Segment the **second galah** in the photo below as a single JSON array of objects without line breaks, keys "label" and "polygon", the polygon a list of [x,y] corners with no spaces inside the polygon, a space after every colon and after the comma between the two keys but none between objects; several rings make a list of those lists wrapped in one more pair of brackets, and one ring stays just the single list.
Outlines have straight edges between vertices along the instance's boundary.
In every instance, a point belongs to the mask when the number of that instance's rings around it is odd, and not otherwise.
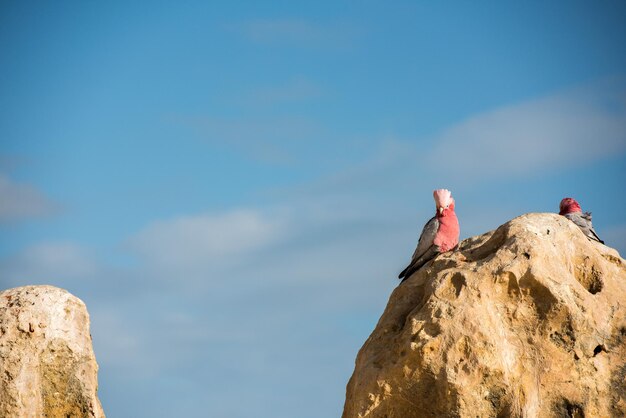
[{"label": "second galah", "polygon": [[564,216],[576,224],[587,237],[603,244],[605,243],[599,238],[592,225],[592,217],[590,212],[583,213],[579,204],[574,198],[563,198],[560,204],[560,210],[559,214]]},{"label": "second galah", "polygon": [[459,241],[460,228],[457,217],[454,211],[455,203],[450,191],[445,189],[438,189],[433,192],[434,199],[436,204],[436,215],[427,222],[423,229],[419,239],[417,247],[410,263],[398,276],[401,279],[407,279],[427,262],[440,253],[449,251],[456,247]]}]

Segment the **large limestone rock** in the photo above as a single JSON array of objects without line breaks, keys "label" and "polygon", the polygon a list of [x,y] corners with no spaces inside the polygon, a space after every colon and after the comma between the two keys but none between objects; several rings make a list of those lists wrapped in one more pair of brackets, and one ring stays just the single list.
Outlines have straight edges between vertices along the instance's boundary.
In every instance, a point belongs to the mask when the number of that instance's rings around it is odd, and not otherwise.
[{"label": "large limestone rock", "polygon": [[0,417],[72,417],[105,417],[97,396],[97,365],[92,347],[89,316],[83,302],[64,290],[49,286],[26,286],[0,292]]},{"label": "large limestone rock", "polygon": [[348,384],[343,418],[479,417],[626,417],[626,264],[615,250],[587,239],[575,225],[563,217],[552,214],[527,214],[511,221],[489,233],[462,241],[458,251],[440,256],[394,290],[386,308],[375,329],[358,354],[354,373]]}]

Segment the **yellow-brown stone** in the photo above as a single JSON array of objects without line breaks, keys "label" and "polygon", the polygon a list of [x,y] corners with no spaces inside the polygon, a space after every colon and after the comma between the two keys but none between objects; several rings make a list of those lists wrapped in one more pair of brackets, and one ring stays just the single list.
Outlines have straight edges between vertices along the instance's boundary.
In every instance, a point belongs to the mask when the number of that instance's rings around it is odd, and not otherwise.
[{"label": "yellow-brown stone", "polygon": [[486,234],[464,240],[456,251],[439,256],[395,289],[375,329],[358,354],[354,372],[348,384],[343,418],[492,417],[626,417],[626,263],[615,250],[586,238],[572,222],[556,214],[528,214],[517,218]]},{"label": "yellow-brown stone", "polygon": [[0,292],[0,417],[105,418],[97,393],[97,365],[91,343],[89,315],[83,302],[66,291],[50,286],[26,286]]}]

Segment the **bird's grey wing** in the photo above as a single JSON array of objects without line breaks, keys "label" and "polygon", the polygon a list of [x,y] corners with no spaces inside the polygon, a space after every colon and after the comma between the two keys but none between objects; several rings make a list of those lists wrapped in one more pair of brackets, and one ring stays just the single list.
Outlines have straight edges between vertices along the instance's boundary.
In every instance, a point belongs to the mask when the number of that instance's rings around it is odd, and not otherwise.
[{"label": "bird's grey wing", "polygon": [[[418,269],[426,261],[422,262],[423,258],[427,260],[435,256],[436,252],[428,258],[424,257],[426,253],[432,252],[433,242],[439,228],[439,222],[436,217],[432,217],[426,224],[423,229],[419,238],[417,247],[408,266],[400,273],[399,278],[404,277],[408,271],[415,267],[415,265],[419,265]],[[435,251],[438,252],[438,246]]]},{"label": "bird's grey wing", "polygon": [[433,242],[438,231],[439,227],[439,222],[436,217],[432,217],[424,226],[419,238],[417,247],[412,257],[412,261],[413,261],[420,257],[429,249]]},{"label": "bird's grey wing", "polygon": [[588,212],[584,214],[576,213],[569,213],[564,216],[570,220],[580,228],[585,235],[591,239],[599,242],[605,244],[599,237],[593,228],[591,218],[591,213]]},{"label": "bird's grey wing", "polygon": [[592,224],[592,216],[591,212],[586,212],[581,215],[581,216],[586,222],[587,220],[588,229],[591,235],[588,234],[589,237],[596,240],[604,245],[604,241],[601,240],[595,231]]},{"label": "bird's grey wing", "polygon": [[588,221],[584,218],[578,213],[568,213],[564,215],[564,216],[575,224],[580,228],[583,229],[588,227]]},{"label": "bird's grey wing", "polygon": [[418,270],[425,264],[432,259],[438,254],[440,253],[439,247],[433,244],[419,257],[415,259],[400,273],[399,278],[403,281],[407,279],[414,273]]}]

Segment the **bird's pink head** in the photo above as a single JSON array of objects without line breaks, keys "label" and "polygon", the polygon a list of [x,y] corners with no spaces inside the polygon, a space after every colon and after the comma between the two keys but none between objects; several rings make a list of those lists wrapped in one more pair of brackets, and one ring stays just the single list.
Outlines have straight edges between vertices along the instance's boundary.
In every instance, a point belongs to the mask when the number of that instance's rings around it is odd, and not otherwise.
[{"label": "bird's pink head", "polygon": [[559,214],[564,215],[569,213],[582,212],[581,208],[579,204],[575,199],[567,197],[567,198],[562,199],[560,203],[560,210]]},{"label": "bird's pink head", "polygon": [[447,210],[454,210],[454,205],[455,203],[450,191],[446,189],[438,189],[433,191],[433,196],[435,201],[438,214],[441,215]]}]

